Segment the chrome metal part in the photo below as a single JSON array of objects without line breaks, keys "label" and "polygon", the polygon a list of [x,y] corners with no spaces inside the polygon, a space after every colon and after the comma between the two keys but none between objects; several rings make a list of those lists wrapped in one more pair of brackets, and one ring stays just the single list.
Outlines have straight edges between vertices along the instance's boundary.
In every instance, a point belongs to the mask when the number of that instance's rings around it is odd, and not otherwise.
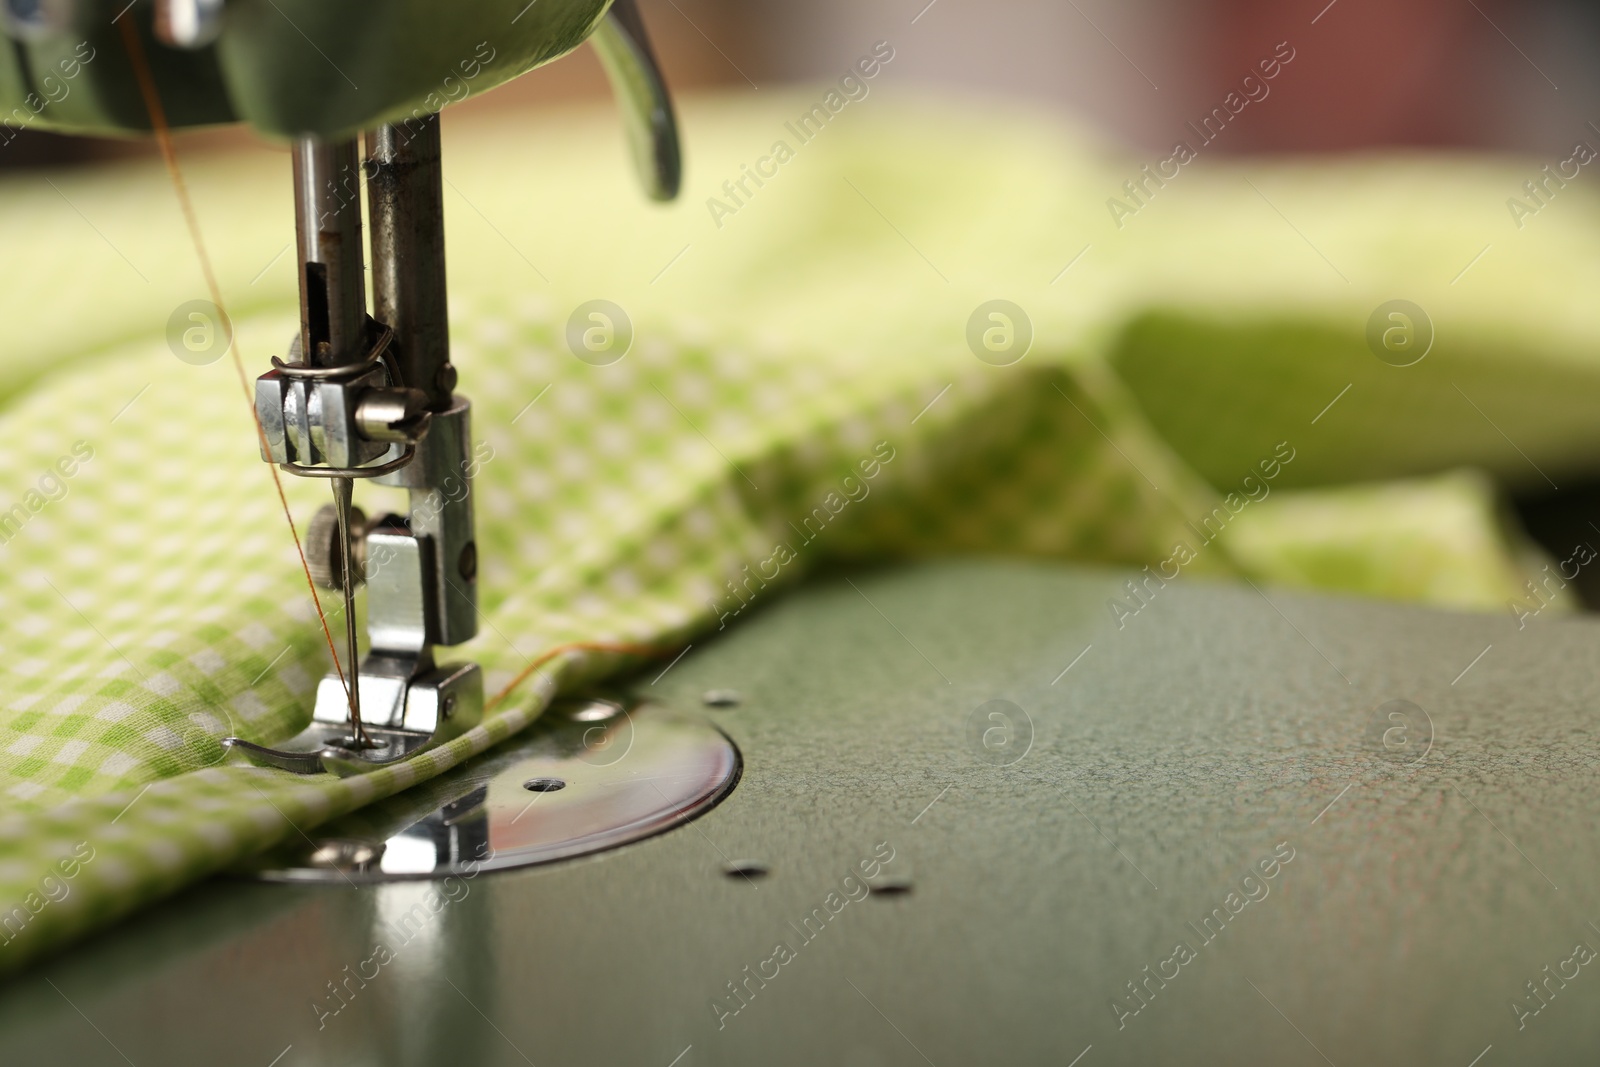
[{"label": "chrome metal part", "polygon": [[380,127],[368,134],[368,202],[372,225],[374,306],[379,318],[395,332],[395,361],[405,386],[421,391],[432,414],[428,434],[418,442],[414,462],[380,478],[378,483],[410,490],[408,524],[411,535],[429,547],[424,567],[429,643],[450,646],[467,641],[477,634],[476,553],[472,479],[478,465],[472,448],[469,401],[452,393],[457,376],[449,357],[439,116],[431,116]]},{"label": "chrome metal part", "polygon": [[395,125],[381,126],[367,134],[367,192],[372,235],[374,317],[393,328],[399,340],[397,362],[401,380],[426,394],[426,407],[443,412],[453,403],[454,372],[445,373],[449,359],[439,115],[434,114]]},{"label": "chrome metal part", "polygon": [[292,154],[297,241],[300,264],[301,350],[306,365],[317,368],[341,367],[365,359],[368,349],[368,322],[366,314],[360,195],[360,164],[357,143],[353,140],[328,142],[305,137],[294,144]]},{"label": "chrome metal part", "polygon": [[[344,695],[336,677],[324,677],[310,727],[278,747],[266,747],[232,737],[223,739],[222,746],[239,753],[253,763],[305,774],[328,772],[344,777],[359,775],[438,746],[468,731],[482,720],[484,700],[481,669],[474,663],[433,669],[419,675],[405,673],[411,664],[368,656],[360,675],[362,696],[370,715],[365,724],[366,740],[358,746],[346,718]],[[336,699],[323,699],[332,684]]]},{"label": "chrome metal part", "polygon": [[[364,433],[359,408],[372,393],[385,400],[382,405],[390,412],[405,408],[405,390],[392,387],[389,368],[384,356],[393,339],[392,331],[380,328],[362,358],[332,367],[316,367],[274,359],[274,369],[256,379],[255,401],[266,447],[262,458],[291,470],[322,465],[353,471],[396,454],[395,435],[386,431],[381,439],[371,439]],[[414,411],[414,420],[405,426],[413,436],[403,439],[412,444],[427,431],[427,414]]]},{"label": "chrome metal part", "polygon": [[383,462],[355,468],[321,467],[307,467],[294,464],[280,464],[281,469],[300,477],[315,478],[335,478],[374,479],[401,469],[411,462],[416,452],[415,446],[405,446],[396,457]]},{"label": "chrome metal part", "polygon": [[392,518],[370,531],[367,537],[368,630],[372,653],[407,656],[420,662],[431,655],[431,647],[436,641],[431,616],[430,577],[435,564],[431,540],[416,535],[400,520]]},{"label": "chrome metal part", "polygon": [[423,409],[427,396],[420,390],[405,388],[383,388],[368,390],[355,404],[354,419],[357,430],[366,440],[410,443],[420,439],[420,428],[428,419],[429,413]]},{"label": "chrome metal part", "polygon": [[[371,723],[380,728],[412,730],[431,734],[447,716],[440,714],[439,699],[435,691],[445,680],[461,674],[461,678],[448,687],[452,693],[472,680],[464,672],[480,677],[474,665],[454,665],[440,670],[428,667],[419,671],[415,657],[380,652],[369,655],[362,665],[362,688]],[[337,679],[331,676],[323,678],[318,704],[324,722],[336,725],[339,699]],[[410,692],[411,687],[424,677],[433,679],[416,692]],[[476,702],[481,706],[481,695]]]},{"label": "chrome metal part", "polygon": [[[336,590],[343,589],[342,553],[339,543],[340,534],[336,508],[332,505],[324,505],[313,518],[303,539],[307,562],[314,582],[322,588]],[[351,573],[358,585],[365,580],[365,536],[368,524],[365,514],[358,508],[352,508],[350,522],[352,530],[351,545],[354,566]]]},{"label": "chrome metal part", "polygon": [[367,738],[361,718],[361,688],[354,677],[360,668],[358,630],[355,608],[355,583],[352,548],[351,517],[354,482],[351,478],[335,478],[332,482],[338,536],[341,582],[347,641],[347,653],[341,686],[348,704],[352,746],[367,748]]},{"label": "chrome metal part", "polygon": [[671,829],[709,810],[733,789],[741,772],[740,752],[724,734],[702,719],[679,715],[660,705],[571,699],[559,701],[523,734],[423,788],[329,824],[252,863],[251,875],[267,881],[335,884],[408,880],[527,866],[603,851]]},{"label": "chrome metal part", "polygon": [[377,479],[378,484],[410,489],[409,525],[413,535],[431,540],[436,567],[432,577],[435,627],[433,642],[448,646],[462,643],[475,636],[478,630],[475,529],[472,483],[479,461],[471,449],[470,402],[458,395],[449,409],[433,414],[429,433],[418,445],[416,458],[410,465]]},{"label": "chrome metal part", "polygon": [[[459,644],[477,634],[476,557],[471,483],[478,464],[470,439],[470,404],[452,393],[456,371],[449,365],[437,118],[376,130],[369,137],[375,307],[381,322],[366,318],[362,285],[359,185],[354,141],[331,145],[306,139],[295,146],[296,215],[301,261],[302,328],[290,355],[257,380],[256,402],[264,433],[263,458],[299,476],[331,478],[334,492],[333,526],[321,515],[308,535],[315,580],[343,591],[347,639],[346,678],[329,673],[319,687],[311,726],[278,750],[232,739],[232,747],[257,762],[303,772],[358,773],[439,743],[458,732],[466,714],[476,723],[483,705],[481,674],[475,665],[436,667],[434,647]],[[409,514],[366,523],[353,508],[353,480],[367,478],[410,491]],[[354,596],[363,578],[368,589],[368,655],[358,661]]]},{"label": "chrome metal part", "polygon": [[199,49],[214,42],[221,33],[223,18],[224,0],[155,0],[154,30],[157,38],[168,46],[185,49]]},{"label": "chrome metal part", "polygon": [[649,197],[664,202],[675,198],[681,186],[681,149],[671,98],[649,41],[635,0],[616,0],[590,38],[617,98],[634,164]]},{"label": "chrome metal part", "polygon": [[[393,758],[430,748],[462,734],[481,722],[484,704],[482,670],[475,664],[458,664],[416,671],[412,660],[373,653],[362,666],[362,688],[368,692],[381,692],[387,688],[394,697],[385,705],[372,707],[371,729],[375,740],[390,732],[404,736],[394,744]],[[327,726],[340,727],[336,703],[319,700],[319,709],[330,708],[332,713],[323,721]],[[387,762],[384,752],[369,753],[350,751],[347,758]],[[364,767],[335,767],[338,773],[360,773]],[[335,760],[347,757],[336,753]]]}]

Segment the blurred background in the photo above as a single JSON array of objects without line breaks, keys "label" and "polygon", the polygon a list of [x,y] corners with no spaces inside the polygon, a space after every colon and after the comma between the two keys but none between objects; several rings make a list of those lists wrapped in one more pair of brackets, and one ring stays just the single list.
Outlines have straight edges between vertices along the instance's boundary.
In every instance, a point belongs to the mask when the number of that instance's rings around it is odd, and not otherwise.
[{"label": "blurred background", "polygon": [[[640,0],[668,83],[680,94],[709,91],[755,94],[789,84],[833,81],[878,39],[892,42],[897,56],[883,78],[1028,103],[1085,125],[1141,159],[1164,158],[1248,73],[1283,42],[1294,51],[1293,75],[1270,82],[1271,107],[1252,108],[1248,121],[1230,125],[1206,154],[1341,153],[1417,148],[1524,154],[1541,163],[1566,158],[1579,138],[1600,145],[1600,0],[1050,0],[813,0],[805,5],[769,0]],[[578,101],[607,99],[611,93],[592,49],[586,49],[453,108],[482,112],[548,109]],[[155,154],[154,142],[66,137],[29,130],[0,148],[0,171],[88,164]],[[1516,499],[1517,515],[1532,537],[1559,553],[1600,523],[1600,485],[1564,485],[1562,493]],[[182,133],[184,153],[260,148],[260,140],[243,127]],[[1589,606],[1600,607],[1600,572],[1585,572],[1577,585]]]},{"label": "blurred background", "polygon": [[[899,54],[887,77],[1025,99],[1083,120],[1130,149],[1168,149],[1281,41],[1295,48],[1295,76],[1272,84],[1273,107],[1259,109],[1209,150],[1222,152],[1333,151],[1415,145],[1520,151],[1543,155],[1569,147],[1600,114],[1600,0],[1163,0],[816,0],[802,5],[772,0],[641,0],[668,80],[679,91],[724,87],[756,91],[770,85],[836,78],[872,41],[890,39]],[[581,48],[575,55],[461,106],[476,108],[539,108],[609,93],[593,51]],[[149,143],[100,142],[30,132],[0,152],[0,168],[53,165],[154,151]],[[188,137],[224,148],[249,133],[220,131]]]}]

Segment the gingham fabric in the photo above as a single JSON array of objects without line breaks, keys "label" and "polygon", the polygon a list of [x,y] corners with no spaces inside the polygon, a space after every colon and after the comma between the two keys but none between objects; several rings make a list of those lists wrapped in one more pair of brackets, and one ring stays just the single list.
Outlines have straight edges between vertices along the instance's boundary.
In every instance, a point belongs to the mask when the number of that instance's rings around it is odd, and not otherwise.
[{"label": "gingham fabric", "polygon": [[[1597,307],[1567,294],[1595,291],[1594,202],[1574,188],[1566,223],[1508,231],[1501,216],[1519,167],[1461,162],[1232,168],[1208,159],[1118,228],[1104,204],[1136,166],[1043,121],[978,115],[880,89],[726,214],[706,205],[810,103],[804,95],[685,108],[691,171],[682,203],[666,211],[640,205],[606,112],[446,125],[453,352],[483,448],[477,484],[483,633],[456,654],[483,662],[494,694],[544,651],[571,641],[626,642],[673,650],[730,625],[825,561],[955,552],[1019,553],[1144,566],[1194,548],[1181,570],[1499,610],[1520,593],[1524,546],[1499,525],[1489,478],[1442,471],[1468,463],[1523,485],[1594,470]],[[97,173],[10,176],[0,186],[1,453],[0,646],[0,970],[7,970],[288,836],[443,771],[528,725],[559,690],[639,663],[614,653],[568,652],[535,673],[472,732],[433,752],[361,778],[302,777],[225,762],[218,739],[231,733],[271,743],[300,729],[328,656],[230,363],[191,366],[173,357],[167,322],[174,308],[205,293],[160,169],[141,163]],[[295,322],[287,159],[262,152],[189,161],[188,173],[251,374],[284,349]],[[1371,310],[1398,295],[1428,307],[1439,337],[1424,362],[1402,369],[1378,361],[1364,341]],[[575,307],[599,297],[626,308],[636,336],[625,357],[604,367],[575,357],[566,334]],[[1036,335],[1027,356],[1005,367],[978,360],[966,339],[973,310],[998,297],[1023,307]],[[289,499],[302,530],[327,487],[288,478]],[[1339,487],[1356,477],[1410,478],[1378,487]],[[384,491],[363,485],[358,503],[381,511]]]}]

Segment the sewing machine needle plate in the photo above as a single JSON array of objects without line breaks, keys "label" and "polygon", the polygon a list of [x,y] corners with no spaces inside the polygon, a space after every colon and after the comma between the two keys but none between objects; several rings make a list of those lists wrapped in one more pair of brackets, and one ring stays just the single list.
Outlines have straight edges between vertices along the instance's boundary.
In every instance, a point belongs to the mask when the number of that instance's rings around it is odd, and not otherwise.
[{"label": "sewing machine needle plate", "polygon": [[660,706],[603,699],[560,700],[527,732],[435,781],[316,829],[311,838],[256,859],[242,873],[268,881],[307,883],[379,882],[443,877],[454,874],[528,866],[611,849],[674,828],[715,806],[736,785],[742,764],[738,750],[724,734],[704,720],[674,713]]}]

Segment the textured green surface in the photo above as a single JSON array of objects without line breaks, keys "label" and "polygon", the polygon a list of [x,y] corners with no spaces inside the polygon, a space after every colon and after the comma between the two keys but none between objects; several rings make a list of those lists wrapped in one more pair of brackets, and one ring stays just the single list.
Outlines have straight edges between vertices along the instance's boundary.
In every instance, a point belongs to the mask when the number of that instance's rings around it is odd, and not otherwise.
[{"label": "textured green surface", "polygon": [[[742,746],[746,776],[729,800],[690,826],[610,854],[540,870],[479,876],[328,1018],[328,986],[397,938],[387,925],[437,890],[429,885],[307,889],[212,882],[0,989],[0,1057],[9,1063],[263,1063],[328,1064],[660,1063],[707,1064],[923,1064],[999,1063],[1064,1065],[1093,1044],[1083,1063],[1278,1063],[1468,1063],[1492,1043],[1495,1063],[1589,1063],[1600,1048],[1600,982],[1587,966],[1519,1031],[1509,1001],[1597,933],[1596,683],[1587,669],[1600,625],[1573,619],[1517,633],[1507,620],[1200,584],[1169,588],[1123,631],[1110,625],[1105,604],[1124,576],[1044,565],[964,562],[816,581],[637,688],[691,712],[707,688],[737,688],[742,705],[709,713]],[[911,894],[851,901],[805,944],[793,928],[883,841],[895,851],[884,873],[911,878]],[[1365,737],[1373,711],[1396,697],[1417,702],[1432,719],[1434,747],[1416,767],[1387,761]],[[1033,746],[1011,767],[983,763],[967,738],[973,710],[996,698],[1016,702],[1032,720]],[[1209,946],[1190,930],[1282,842],[1295,854]],[[1108,1003],[1182,939],[1197,956],[1122,1030]],[[782,940],[796,956],[721,1030],[711,1003]],[[772,875],[751,885],[720,873],[728,859],[765,861]]]},{"label": "textured green surface", "polygon": [[[120,7],[105,0],[93,0],[80,6],[84,20],[68,33],[25,44],[6,43],[21,59],[23,78],[20,94],[0,99],[0,111],[8,125],[61,132],[124,136],[148,132],[152,126],[119,25],[111,22]],[[236,116],[228,95],[225,79],[212,50],[189,51],[168,49],[154,40],[149,3],[141,3],[127,17],[134,18],[168,122],[176,128],[234,121]]]},{"label": "textured green surface", "polygon": [[[1382,442],[1404,474],[1406,451],[1440,438],[1497,472],[1536,462],[1559,472],[1594,470],[1600,423],[1546,417],[1594,395],[1600,307],[1569,296],[1596,286],[1589,198],[1573,189],[1574,226],[1530,230],[1450,285],[1485,240],[1470,205],[1496,210],[1510,167],[1480,163],[1212,169],[1116,232],[1102,215],[1105,183],[1121,164],[1050,125],[937,103],[896,101],[884,85],[846,111],[733,217],[712,221],[703,201],[807,107],[802,95],[685,109],[692,170],[682,205],[655,212],[638,205],[608,111],[446,135],[453,349],[483,447],[478,485],[485,628],[465,653],[485,663],[491,693],[552,645],[577,638],[677,645],[749,615],[827,561],[968,552],[1065,557],[1161,567],[1188,541],[1184,576],[1230,574],[1499,610],[1516,591],[1515,540],[1497,529],[1490,482],[1465,478],[1295,493],[1200,477],[1185,453],[1220,478],[1222,455],[1289,478],[1305,464],[1325,483],[1348,451],[1352,478],[1374,472],[1359,443]],[[204,292],[159,168],[137,165],[99,174],[7,180],[0,206],[0,242],[27,252],[6,261],[1,310],[15,343],[0,350],[0,454],[27,522],[3,547],[0,632],[0,904],[11,916],[75,847],[95,848],[67,901],[42,908],[0,952],[8,970],[293,832],[434,775],[527,724],[557,687],[624,666],[611,657],[571,656],[501,705],[482,730],[409,764],[354,781],[308,780],[218,764],[223,733],[280,739],[302,725],[325,655],[230,366],[178,363],[163,336],[174,308]],[[282,350],[294,323],[286,160],[265,154],[197,163],[189,176],[251,371]],[[1440,389],[1423,405],[1402,369],[1334,390],[1347,367],[1376,364],[1359,337],[1371,308],[1403,288],[1432,309],[1441,341],[1418,368],[1483,397],[1492,421]],[[1185,377],[1143,374],[1139,323],[1203,307],[1251,348],[1256,331],[1287,320],[1339,343],[1261,348],[1247,372],[1205,330],[1167,359],[1215,362],[1210,394]],[[969,315],[998,292],[1029,310],[1037,338],[1025,359],[1004,368],[977,361],[964,340]],[[633,316],[634,348],[609,367],[576,360],[563,336],[572,309],[602,294]],[[1255,182],[1288,214],[1348,223],[1316,241],[1349,275],[1333,272],[1249,186]],[[1189,397],[1207,431],[1203,448],[1174,428],[1158,434],[1144,412],[1171,412],[1163,388]],[[1260,452],[1256,419],[1264,397],[1305,422]],[[40,479],[80,441],[95,452],[62,489]],[[325,486],[294,483],[289,494],[302,524],[324,499]],[[1500,363],[1446,341],[1466,336],[1508,339]],[[1130,628],[1147,610],[1126,591],[1121,612]],[[1206,522],[1227,524],[1223,539],[1195,545]],[[1535,383],[1520,393],[1501,388],[1511,373]]]}]

